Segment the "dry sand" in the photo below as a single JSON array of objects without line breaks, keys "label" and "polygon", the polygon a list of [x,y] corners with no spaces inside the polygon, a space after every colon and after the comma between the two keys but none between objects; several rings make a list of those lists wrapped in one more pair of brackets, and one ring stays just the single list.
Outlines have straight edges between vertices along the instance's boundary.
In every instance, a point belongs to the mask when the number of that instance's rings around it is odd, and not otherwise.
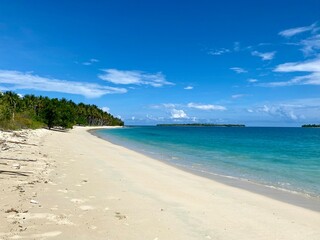
[{"label": "dry sand", "polygon": [[233,187],[183,171],[122,147],[110,143],[96,137],[87,132],[88,128],[78,127],[66,133],[43,130],[27,131],[16,133],[0,133],[0,239],[103,239],[107,240],[124,239],[149,240],[200,239],[289,239],[301,239],[305,240],[320,239],[320,213],[282,202],[238,188]]}]

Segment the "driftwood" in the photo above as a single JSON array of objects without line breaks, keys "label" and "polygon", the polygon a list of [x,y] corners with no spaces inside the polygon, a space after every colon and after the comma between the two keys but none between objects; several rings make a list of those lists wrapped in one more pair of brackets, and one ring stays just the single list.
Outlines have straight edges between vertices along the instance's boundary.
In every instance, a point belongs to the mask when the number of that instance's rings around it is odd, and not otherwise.
[{"label": "driftwood", "polygon": [[22,159],[12,158],[0,157],[0,160],[4,160],[15,161],[20,161],[31,162],[35,162],[38,160],[32,159]]},{"label": "driftwood", "polygon": [[24,172],[14,171],[0,170],[0,174],[16,175],[23,176],[30,176],[27,174],[31,174],[33,172]]}]

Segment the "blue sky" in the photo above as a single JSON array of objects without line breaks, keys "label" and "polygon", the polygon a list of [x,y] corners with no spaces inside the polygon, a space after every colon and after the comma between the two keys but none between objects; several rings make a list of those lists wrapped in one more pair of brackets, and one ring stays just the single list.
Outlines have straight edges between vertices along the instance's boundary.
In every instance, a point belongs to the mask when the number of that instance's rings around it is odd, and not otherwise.
[{"label": "blue sky", "polygon": [[94,104],[123,119],[126,124],[144,124],[192,122],[215,123],[243,123],[249,126],[299,126],[304,123],[320,123],[320,0],[288,1],[212,1],[208,0],[186,1],[155,1],[141,0],[79,1],[1,0],[0,5],[0,91],[12,90],[20,94],[33,94],[59,98],[64,97],[79,102]]}]

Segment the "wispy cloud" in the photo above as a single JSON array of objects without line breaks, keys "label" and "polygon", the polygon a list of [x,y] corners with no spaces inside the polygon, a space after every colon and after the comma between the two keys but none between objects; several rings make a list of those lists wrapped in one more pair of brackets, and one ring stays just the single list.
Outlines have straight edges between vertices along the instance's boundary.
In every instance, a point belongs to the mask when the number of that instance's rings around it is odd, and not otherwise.
[{"label": "wispy cloud", "polygon": [[303,53],[307,56],[313,55],[314,54],[318,54],[320,49],[320,34],[316,35],[315,35],[301,41],[300,44],[301,46],[302,44],[302,49],[301,49]]},{"label": "wispy cloud", "polygon": [[207,110],[205,111],[212,110],[227,110],[226,107],[218,105],[205,104],[189,103],[188,103],[187,107],[192,108],[198,109],[201,110]]},{"label": "wispy cloud", "polygon": [[[292,45],[301,46],[301,50],[305,56],[317,55],[319,54],[320,44],[320,33],[319,35],[320,28],[319,24],[317,22],[310,25],[310,26],[294,28],[283,31],[279,33],[279,34],[287,38],[298,34],[300,33],[307,32],[309,36],[306,39],[306,37],[298,42],[290,43],[287,44]],[[284,32],[285,34],[280,34],[283,33]]]},{"label": "wispy cloud", "polygon": [[248,79],[247,82],[251,83],[255,83],[259,81],[256,79]]},{"label": "wispy cloud", "polygon": [[314,59],[302,62],[294,62],[282,64],[278,65],[274,70],[276,72],[282,72],[286,73],[295,72],[309,72],[309,74],[301,76],[297,76],[288,81],[277,82],[261,83],[260,86],[269,87],[280,87],[284,86],[301,85],[320,85],[320,58],[315,58],[317,59]]},{"label": "wispy cloud", "polygon": [[183,89],[187,90],[191,90],[195,87],[192,86],[188,86]]},{"label": "wispy cloud", "polygon": [[220,49],[215,50],[211,50],[207,53],[210,55],[212,55],[217,56],[222,55],[226,53],[230,53],[231,51],[228,49],[224,48],[220,48]]},{"label": "wispy cloud", "polygon": [[97,59],[91,58],[93,59],[91,59],[87,61],[82,63],[84,65],[88,66],[93,64],[97,62],[99,62],[99,60]]},{"label": "wispy cloud", "polygon": [[[29,89],[41,91],[54,92],[60,92],[64,93],[82,95],[88,98],[96,98],[108,94],[122,93],[126,93],[128,91],[123,88],[117,88],[95,84],[83,82],[78,82],[63,80],[52,78],[42,77],[35,75],[31,73],[27,73],[16,71],[0,70],[0,88],[7,90]],[[2,85],[5,84],[5,86]]]},{"label": "wispy cloud", "polygon": [[187,119],[189,118],[186,113],[182,110],[174,109],[172,109],[171,112],[171,118],[174,119]]},{"label": "wispy cloud", "polygon": [[254,56],[260,57],[263,61],[268,60],[272,60],[274,57],[276,53],[276,51],[270,52],[266,52],[264,53],[256,51],[254,51],[250,53]]},{"label": "wispy cloud", "polygon": [[240,47],[240,42],[234,42],[233,50],[236,52],[240,51],[241,50]]},{"label": "wispy cloud", "polygon": [[293,108],[289,106],[281,105],[273,106],[275,105],[265,105],[261,107],[257,107],[259,108],[255,109],[255,112],[268,114],[269,115],[273,117],[279,117],[287,119],[294,120],[302,119],[305,117],[302,115],[298,115],[295,113]]},{"label": "wispy cloud", "polygon": [[182,105],[178,104],[170,103],[164,103],[162,104],[157,104],[148,106],[153,109],[170,109],[175,108]]},{"label": "wispy cloud", "polygon": [[307,74],[309,75],[299,76],[295,77],[288,81],[276,82],[262,83],[259,85],[266,87],[281,87],[285,86],[302,85],[320,85],[320,72],[315,72],[317,73]]},{"label": "wispy cloud", "polygon": [[236,99],[241,98],[247,96],[247,94],[235,94],[231,96],[231,98]]},{"label": "wispy cloud", "polygon": [[320,98],[304,98],[300,99],[291,99],[284,102],[263,103],[255,106],[251,106],[246,109],[247,112],[260,119],[262,116],[267,117],[269,116],[272,119],[279,119],[288,120],[294,122],[316,122],[320,117]]},{"label": "wispy cloud", "polygon": [[277,66],[274,70],[276,72],[320,72],[320,57],[318,58],[302,62],[293,62],[281,64]]},{"label": "wispy cloud", "polygon": [[283,36],[288,38],[296,35],[301,33],[308,32],[314,32],[318,30],[317,24],[315,23],[314,23],[309,26],[299,27],[287,29],[280,32],[279,31],[279,35]]},{"label": "wispy cloud", "polygon": [[113,69],[103,69],[104,74],[99,74],[98,77],[103,80],[116,84],[129,85],[149,85],[155,87],[161,87],[165,85],[174,85],[174,84],[166,80],[164,75],[160,72],[153,74],[147,73],[140,71],[128,71]]},{"label": "wispy cloud", "polygon": [[239,67],[231,67],[230,70],[232,70],[237,73],[246,73],[248,72],[244,69]]},{"label": "wispy cloud", "polygon": [[174,108],[178,105],[177,104],[169,103],[165,103],[161,105],[164,106],[166,108]]}]

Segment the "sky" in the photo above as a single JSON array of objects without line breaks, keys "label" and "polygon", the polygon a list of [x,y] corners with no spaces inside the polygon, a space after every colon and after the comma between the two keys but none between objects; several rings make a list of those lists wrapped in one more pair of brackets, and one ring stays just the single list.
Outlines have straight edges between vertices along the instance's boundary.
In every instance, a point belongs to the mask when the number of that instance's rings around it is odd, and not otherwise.
[{"label": "sky", "polygon": [[260,1],[162,0],[96,0],[86,1],[0,0],[0,91],[13,91],[22,95],[31,94],[70,99],[78,103],[94,104],[106,111],[122,119],[128,125],[152,125],[160,123],[240,123],[249,126],[299,126],[306,123],[320,123],[320,0],[264,0]]}]

